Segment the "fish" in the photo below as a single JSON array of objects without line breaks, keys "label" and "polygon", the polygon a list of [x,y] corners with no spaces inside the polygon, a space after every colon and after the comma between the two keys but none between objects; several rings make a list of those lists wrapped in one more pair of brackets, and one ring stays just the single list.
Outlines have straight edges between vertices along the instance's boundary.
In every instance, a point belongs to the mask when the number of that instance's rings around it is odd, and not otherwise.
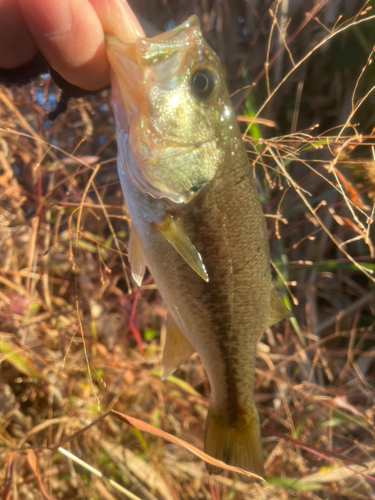
[{"label": "fish", "polygon": [[[118,170],[124,196],[131,221],[131,232],[129,242],[129,260],[133,278],[140,286],[147,266],[151,273],[168,308],[167,332],[162,361],[162,379],[167,378],[196,351],[202,359],[210,385],[211,392],[204,439],[204,449],[207,454],[226,463],[263,476],[264,470],[258,413],[254,401],[254,385],[257,344],[265,329],[290,315],[272,284],[267,229],[254,178],[228,91],[223,68],[217,55],[203,38],[198,18],[194,15],[178,26],[152,38],[137,38],[134,43],[125,43],[113,35],[106,35],[106,46],[111,68],[112,95],[111,102],[115,118],[118,149]],[[208,472],[218,474],[220,469],[207,463]]]}]

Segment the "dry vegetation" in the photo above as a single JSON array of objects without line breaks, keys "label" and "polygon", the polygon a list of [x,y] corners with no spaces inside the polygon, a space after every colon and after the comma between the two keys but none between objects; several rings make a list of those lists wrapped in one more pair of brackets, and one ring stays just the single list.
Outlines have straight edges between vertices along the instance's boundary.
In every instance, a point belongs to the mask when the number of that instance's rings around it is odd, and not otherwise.
[{"label": "dry vegetation", "polygon": [[[241,111],[251,163],[255,170],[263,206],[268,221],[275,280],[296,318],[267,330],[258,349],[256,399],[261,419],[267,482],[250,484],[231,473],[210,480],[200,457],[143,429],[142,421],[201,449],[209,389],[204,370],[197,356],[163,384],[158,375],[167,312],[149,275],[139,290],[131,280],[127,260],[128,219],[117,175],[113,119],[106,95],[72,103],[67,113],[51,124],[44,122],[44,111],[54,105],[56,90],[46,77],[24,89],[0,89],[0,487],[3,499],[224,499],[375,499],[375,347],[374,314],[375,266],[373,245],[375,196],[374,71],[372,63],[375,23],[372,2],[263,2],[212,3],[202,0],[197,6],[207,37],[225,62],[232,90],[243,89],[233,97]],[[191,2],[150,2],[149,1],[148,17],[161,28],[171,17],[178,22],[192,12]],[[133,427],[104,412],[112,409],[140,420]],[[137,13],[145,15],[142,2],[133,2]]]}]

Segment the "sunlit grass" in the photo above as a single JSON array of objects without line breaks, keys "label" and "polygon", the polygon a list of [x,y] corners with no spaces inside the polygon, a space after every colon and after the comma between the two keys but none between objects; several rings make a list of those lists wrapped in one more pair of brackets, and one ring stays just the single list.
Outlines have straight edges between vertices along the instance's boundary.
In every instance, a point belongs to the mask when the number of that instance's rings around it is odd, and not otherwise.
[{"label": "sunlit grass", "polygon": [[[281,135],[274,119],[266,118],[268,108],[249,93],[241,117],[251,168],[255,174],[269,230],[274,279],[284,301],[295,317],[266,331],[258,348],[256,391],[255,396],[261,420],[267,482],[247,484],[243,477],[229,473],[210,479],[200,456],[191,454],[188,446],[202,449],[209,385],[198,355],[164,382],[160,380],[161,343],[165,333],[167,312],[149,275],[139,290],[131,280],[127,258],[129,220],[117,176],[113,119],[105,97],[72,104],[66,116],[44,129],[41,119],[43,109],[33,101],[32,89],[11,92],[0,88],[0,486],[6,499],[15,491],[20,498],[119,498],[114,482],[130,498],[210,498],[214,499],[369,498],[373,491],[375,430],[374,425],[374,276],[374,132],[360,133],[355,114],[368,103],[358,91],[372,65],[358,68],[351,106],[344,122],[326,133],[314,124],[307,130]],[[374,22],[366,6],[352,20],[337,24],[320,46],[353,27]],[[265,88],[268,107],[278,98],[281,86],[273,88],[269,72]],[[120,421],[104,412],[111,409],[139,420],[138,428]],[[282,85],[287,85],[301,64],[293,58],[292,70]],[[177,439],[169,444],[159,430]],[[306,49],[306,59],[318,50]],[[280,28],[274,23],[273,34]]]}]

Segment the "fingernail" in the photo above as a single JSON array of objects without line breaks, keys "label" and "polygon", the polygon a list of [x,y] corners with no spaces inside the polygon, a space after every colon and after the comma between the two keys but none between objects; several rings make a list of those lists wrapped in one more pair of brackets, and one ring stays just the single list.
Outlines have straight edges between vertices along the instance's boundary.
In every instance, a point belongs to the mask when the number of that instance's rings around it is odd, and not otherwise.
[{"label": "fingernail", "polygon": [[46,0],[27,0],[22,2],[23,4],[23,9],[26,13],[34,28],[42,34],[48,36],[54,36],[66,33],[72,28],[72,13],[70,0]]}]

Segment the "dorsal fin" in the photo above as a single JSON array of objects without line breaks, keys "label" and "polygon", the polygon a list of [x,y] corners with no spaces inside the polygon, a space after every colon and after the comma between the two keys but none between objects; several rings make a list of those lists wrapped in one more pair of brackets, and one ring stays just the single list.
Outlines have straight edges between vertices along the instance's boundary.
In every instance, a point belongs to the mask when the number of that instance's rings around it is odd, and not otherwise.
[{"label": "dorsal fin", "polygon": [[195,350],[183,334],[172,318],[168,318],[167,330],[166,335],[166,339],[163,352],[163,356],[161,370],[161,379],[164,380],[169,376],[184,363],[187,362],[195,351]]},{"label": "dorsal fin", "polygon": [[271,285],[270,307],[267,324],[267,328],[268,328],[284,319],[291,317],[293,315],[291,311],[288,310],[282,301],[278,293],[272,284]]},{"label": "dorsal fin", "polygon": [[132,276],[137,285],[141,286],[146,267],[140,240],[138,235],[134,228],[135,227],[131,227],[128,245],[128,259],[130,264]]},{"label": "dorsal fin", "polygon": [[168,214],[163,221],[157,225],[158,229],[190,267],[202,278],[207,282],[210,280],[200,254],[182,228],[178,221]]}]

